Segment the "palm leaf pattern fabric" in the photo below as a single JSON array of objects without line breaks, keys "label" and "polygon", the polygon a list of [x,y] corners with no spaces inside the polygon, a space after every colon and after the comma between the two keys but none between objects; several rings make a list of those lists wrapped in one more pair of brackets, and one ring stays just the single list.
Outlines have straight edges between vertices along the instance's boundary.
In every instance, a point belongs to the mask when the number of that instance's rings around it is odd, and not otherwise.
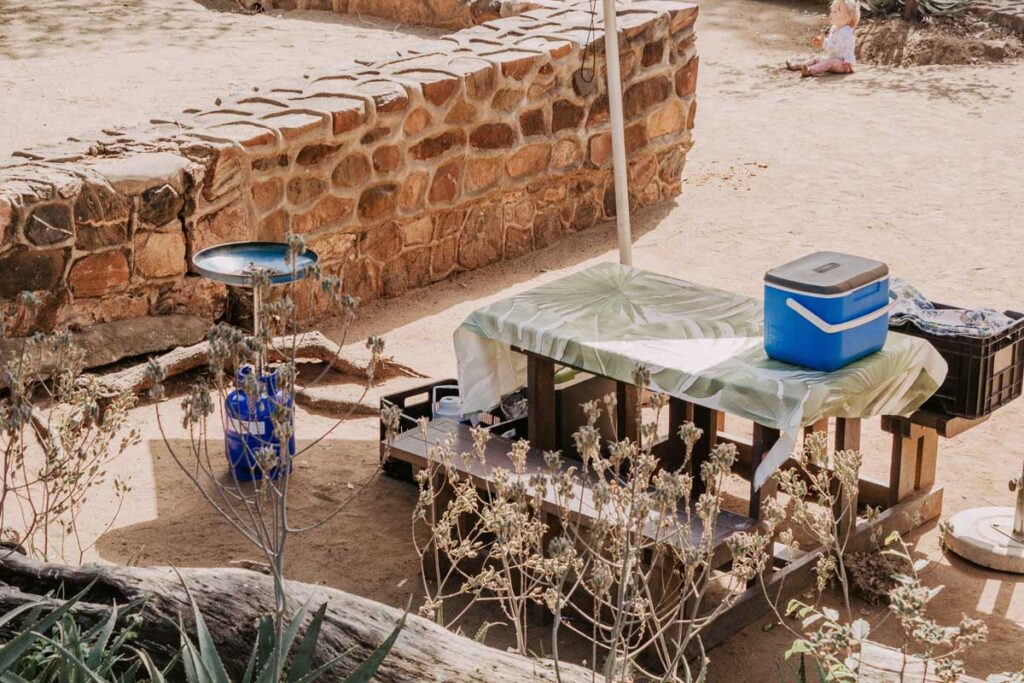
[{"label": "palm leaf pattern fabric", "polygon": [[602,263],[475,310],[454,334],[463,409],[468,413],[494,408],[502,396],[525,385],[526,359],[512,347],[623,382],[632,382],[637,364],[650,368],[650,389],[781,430],[783,435],[755,475],[758,487],[792,452],[800,428],[825,417],[865,418],[877,415],[909,415],[940,387],[947,370],[945,360],[923,339],[891,333],[882,351],[833,372],[820,372],[768,359],[763,348],[763,306],[756,299],[613,263]]}]

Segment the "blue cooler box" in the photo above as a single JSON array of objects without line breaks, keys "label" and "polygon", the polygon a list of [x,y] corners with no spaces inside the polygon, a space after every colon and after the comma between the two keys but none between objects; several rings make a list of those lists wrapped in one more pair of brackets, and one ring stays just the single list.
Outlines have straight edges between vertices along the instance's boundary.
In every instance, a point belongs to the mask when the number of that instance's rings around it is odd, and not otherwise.
[{"label": "blue cooler box", "polygon": [[765,350],[774,359],[823,371],[834,370],[879,350],[884,346],[888,331],[888,315],[890,308],[888,266],[882,262],[834,252],[818,252],[769,271],[765,277]]}]

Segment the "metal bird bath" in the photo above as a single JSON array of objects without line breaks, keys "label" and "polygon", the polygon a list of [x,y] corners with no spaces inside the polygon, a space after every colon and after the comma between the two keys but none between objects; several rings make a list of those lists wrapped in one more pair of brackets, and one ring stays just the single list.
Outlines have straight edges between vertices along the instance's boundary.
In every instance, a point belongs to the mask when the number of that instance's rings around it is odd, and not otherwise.
[{"label": "metal bird bath", "polygon": [[[193,256],[192,261],[198,273],[209,279],[253,290],[253,336],[260,334],[261,288],[253,286],[257,274],[265,275],[270,285],[286,284],[305,278],[314,268],[318,260],[317,254],[309,249],[293,255],[287,243],[253,241],[229,243],[203,249]],[[263,360],[261,352],[257,370],[262,374]]]}]

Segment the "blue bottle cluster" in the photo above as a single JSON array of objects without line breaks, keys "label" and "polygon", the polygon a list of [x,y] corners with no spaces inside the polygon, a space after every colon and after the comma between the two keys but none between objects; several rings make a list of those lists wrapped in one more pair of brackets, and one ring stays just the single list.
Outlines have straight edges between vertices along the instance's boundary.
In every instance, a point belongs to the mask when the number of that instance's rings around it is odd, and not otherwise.
[{"label": "blue bottle cluster", "polygon": [[[275,480],[290,473],[291,460],[295,452],[293,398],[289,393],[278,388],[278,373],[276,369],[259,377],[259,394],[253,402],[244,389],[245,384],[256,371],[252,365],[246,365],[237,370],[236,389],[229,394],[225,401],[225,444],[227,456],[235,478],[239,481],[247,482],[262,479],[265,475]],[[282,453],[282,445],[274,427],[272,416],[279,405],[287,411],[292,427],[285,453]],[[256,455],[262,448],[269,448],[273,454],[271,461],[279,463],[264,473],[257,461]]]}]

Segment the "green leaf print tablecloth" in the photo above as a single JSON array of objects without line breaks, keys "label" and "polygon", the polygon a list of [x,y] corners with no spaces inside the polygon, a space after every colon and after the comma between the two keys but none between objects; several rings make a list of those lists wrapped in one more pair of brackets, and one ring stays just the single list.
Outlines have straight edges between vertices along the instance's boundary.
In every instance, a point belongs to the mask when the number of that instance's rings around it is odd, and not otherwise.
[{"label": "green leaf print tablecloth", "polygon": [[526,358],[512,346],[622,382],[633,382],[634,367],[644,363],[651,371],[650,389],[781,430],[782,436],[754,475],[757,488],[792,454],[801,428],[825,417],[865,418],[878,415],[909,415],[940,387],[947,370],[946,362],[927,341],[891,332],[883,350],[834,372],[816,371],[768,359],[763,348],[763,307],[759,300],[622,265],[603,263],[482,307],[471,314],[454,334],[463,409],[467,413],[494,408],[502,396],[526,384]]}]

